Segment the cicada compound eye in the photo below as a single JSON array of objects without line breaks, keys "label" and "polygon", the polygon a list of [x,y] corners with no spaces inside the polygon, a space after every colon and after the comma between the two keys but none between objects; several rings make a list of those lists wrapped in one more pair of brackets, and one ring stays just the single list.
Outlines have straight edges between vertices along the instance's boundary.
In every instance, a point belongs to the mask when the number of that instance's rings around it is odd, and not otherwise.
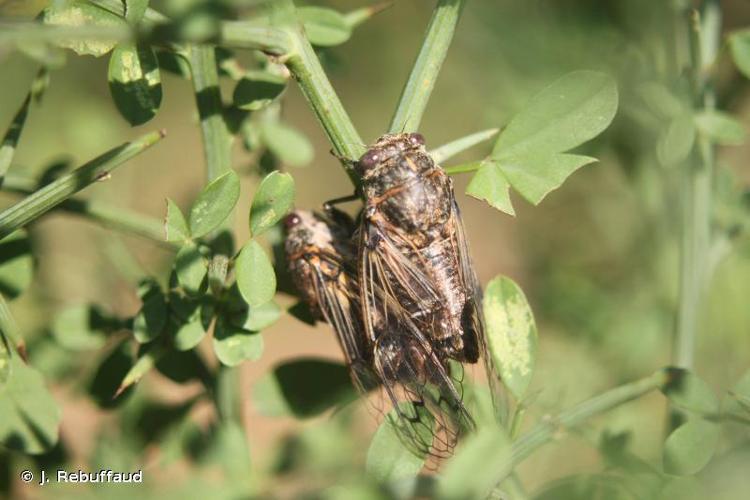
[{"label": "cicada compound eye", "polygon": [[296,226],[301,222],[301,220],[300,216],[296,213],[290,213],[284,220],[284,224],[287,230],[290,230]]},{"label": "cicada compound eye", "polygon": [[409,143],[414,146],[421,146],[425,145],[425,139],[423,135],[419,133],[410,133],[409,136]]},{"label": "cicada compound eye", "polygon": [[372,169],[382,160],[382,154],[381,150],[377,149],[369,149],[360,159],[357,163],[357,168],[360,174]]}]

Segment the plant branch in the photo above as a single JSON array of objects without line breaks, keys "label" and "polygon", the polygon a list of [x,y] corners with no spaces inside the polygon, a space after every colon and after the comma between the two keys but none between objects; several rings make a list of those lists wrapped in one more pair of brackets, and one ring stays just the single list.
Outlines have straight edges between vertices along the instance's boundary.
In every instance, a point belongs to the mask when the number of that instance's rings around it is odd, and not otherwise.
[{"label": "plant branch", "polygon": [[476,145],[488,140],[497,135],[500,129],[494,128],[475,133],[450,142],[430,151],[430,155],[435,162],[439,164],[467,150]]},{"label": "plant branch", "polygon": [[[106,203],[95,200],[87,200],[72,198],[59,203],[54,209],[67,213],[81,216],[103,226],[143,237],[161,245],[171,248],[178,248],[175,244],[165,241],[163,223],[155,218]],[[28,178],[23,178],[10,175],[5,180],[3,187],[6,191],[27,195],[32,195],[37,186],[36,180]]]},{"label": "plant branch", "polygon": [[479,161],[480,162],[472,162],[458,165],[450,167],[445,167],[444,169],[447,174],[452,176],[457,174],[473,172],[477,170],[481,167],[483,162]]},{"label": "plant branch", "polygon": [[160,131],[145,135],[134,141],[122,145],[109,151],[36,191],[19,202],[0,212],[0,240],[39,217],[94,182],[107,179],[112,171],[128,160],[144,151],[164,137],[164,132]]},{"label": "plant branch", "polygon": [[[292,43],[291,51],[282,60],[298,83],[301,90],[324,129],[338,157],[348,160],[358,159],[366,150],[363,142],[326,75],[313,48],[305,36],[303,29],[296,16],[296,11],[292,0],[276,0],[271,4],[272,21],[278,28],[286,31]],[[359,181],[352,168],[346,168],[347,172],[355,187]],[[348,167],[345,160],[343,166]]]},{"label": "plant branch", "polygon": [[[1,342],[5,342],[6,338],[11,343],[22,359],[26,360],[26,353],[25,342],[21,335],[16,322],[11,313],[5,298],[0,293],[0,334],[2,334]],[[9,348],[11,347],[6,345],[5,347]]]},{"label": "plant branch", "polygon": [[512,472],[514,468],[533,452],[540,447],[556,438],[561,429],[568,429],[579,425],[591,418],[638,398],[655,390],[665,387],[669,382],[669,372],[665,368],[643,379],[617,387],[577,405],[570,409],[565,411],[554,417],[540,423],[526,433],[521,435],[512,445],[512,450],[508,459],[498,471],[495,481],[496,487]]},{"label": "plant branch", "polygon": [[389,133],[410,132],[418,130],[420,123],[436,81],[439,72],[445,59],[455,31],[465,0],[439,0],[435,8],[420,51],[413,66],[411,73],[402,91],[399,103],[392,119],[389,129]]}]

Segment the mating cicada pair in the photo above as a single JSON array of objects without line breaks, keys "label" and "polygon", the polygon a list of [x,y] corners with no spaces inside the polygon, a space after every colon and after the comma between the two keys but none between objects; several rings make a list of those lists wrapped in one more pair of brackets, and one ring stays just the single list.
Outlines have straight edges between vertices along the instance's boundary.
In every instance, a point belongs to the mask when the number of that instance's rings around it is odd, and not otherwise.
[{"label": "mating cicada pair", "polygon": [[287,232],[286,251],[292,277],[304,300],[316,316],[332,325],[343,350],[355,384],[362,393],[380,386],[397,411],[399,433],[416,451],[442,457],[450,454],[460,433],[474,424],[463,403],[461,363],[477,363],[484,340],[480,309],[480,290],[470,259],[462,222],[450,179],[428,154],[420,133],[384,135],[353,165],[361,179],[365,205],[357,224],[335,211],[325,216],[307,211],[296,211],[286,219]]}]

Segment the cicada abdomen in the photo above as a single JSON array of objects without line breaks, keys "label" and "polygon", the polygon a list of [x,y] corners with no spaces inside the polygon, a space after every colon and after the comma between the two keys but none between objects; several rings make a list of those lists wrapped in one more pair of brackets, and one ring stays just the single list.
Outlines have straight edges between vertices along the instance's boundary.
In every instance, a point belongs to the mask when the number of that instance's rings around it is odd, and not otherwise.
[{"label": "cicada abdomen", "polygon": [[[460,432],[473,424],[462,402],[462,393],[437,351],[409,317],[404,316],[401,308],[385,290],[370,283],[372,299],[377,305],[372,311],[373,317],[365,317],[360,298],[360,287],[356,272],[356,239],[349,228],[309,211],[297,211],[286,218],[287,236],[285,247],[292,277],[303,299],[318,318],[326,321],[333,327],[351,370],[353,381],[362,393],[378,385],[396,410],[398,417],[396,424],[399,435],[414,452],[440,458],[450,455]],[[366,322],[372,333],[368,336]]]}]

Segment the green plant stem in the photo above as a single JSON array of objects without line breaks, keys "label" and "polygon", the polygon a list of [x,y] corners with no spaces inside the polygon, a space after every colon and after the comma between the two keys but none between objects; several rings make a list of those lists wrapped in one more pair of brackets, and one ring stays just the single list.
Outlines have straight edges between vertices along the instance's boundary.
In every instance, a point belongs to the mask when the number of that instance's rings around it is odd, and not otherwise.
[{"label": "green plant stem", "polygon": [[410,75],[402,91],[399,103],[390,124],[389,133],[405,132],[417,131],[436,81],[438,74],[445,59],[464,5],[466,0],[439,0],[435,8],[419,53],[414,64]]},{"label": "green plant stem", "polygon": [[473,172],[477,170],[481,167],[482,163],[481,161],[477,162],[472,162],[444,168],[445,172],[449,175],[454,175],[464,173],[468,173]]},{"label": "green plant stem", "polygon": [[[694,363],[698,311],[709,276],[710,256],[712,179],[715,160],[715,146],[705,134],[699,134],[696,144],[696,150],[684,167],[682,186],[682,227],[680,249],[680,290],[672,357],[672,365],[690,370]],[[697,11],[692,11],[688,14],[690,54],[690,65],[694,104],[696,108],[710,110],[715,107],[715,96],[708,70],[717,57],[721,35],[721,15],[719,3],[715,0],[707,0],[703,6],[703,14],[699,15]],[[673,429],[682,422],[680,411],[672,410],[669,427]]]},{"label": "green plant stem", "polygon": [[65,175],[33,193],[14,205],[0,212],[0,240],[39,217],[94,182],[107,179],[112,171],[125,162],[144,151],[164,137],[164,132],[160,131],[145,135],[136,140],[113,149],[94,159],[70,173]]},{"label": "green plant stem", "polygon": [[[60,203],[54,210],[81,216],[106,227],[143,237],[170,248],[179,248],[175,244],[165,241],[163,223],[155,218],[106,203],[95,200],[86,200],[71,198]],[[28,178],[22,178],[10,175],[6,178],[3,188],[10,192],[26,195],[32,195],[37,185],[35,180]]]},{"label": "green plant stem", "polygon": [[223,21],[220,26],[220,44],[237,48],[260,50],[271,55],[278,56],[282,56],[290,52],[292,48],[292,41],[287,32],[272,27],[253,24],[245,21]]},{"label": "green plant stem", "polygon": [[555,417],[546,420],[538,424],[529,431],[523,434],[512,445],[512,451],[506,463],[498,470],[495,482],[496,487],[506,479],[516,466],[540,447],[556,438],[561,430],[572,428],[581,424],[591,418],[638,398],[655,390],[665,387],[669,381],[668,370],[659,370],[650,376],[631,383],[620,386],[579,404]]},{"label": "green plant stem", "polygon": [[476,145],[488,140],[497,135],[500,129],[494,128],[475,133],[458,139],[433,149],[430,154],[434,161],[439,164],[467,150]]},{"label": "green plant stem", "polygon": [[[272,22],[278,27],[286,31],[292,43],[291,51],[282,59],[298,83],[301,90],[324,129],[332,145],[335,155],[345,160],[356,160],[365,152],[365,146],[325,73],[313,48],[305,36],[301,25],[296,16],[296,11],[292,0],[275,0],[272,4]],[[359,181],[357,175],[351,168],[347,168],[347,172],[355,187]],[[344,161],[344,166],[348,167],[348,161]]]},{"label": "green plant stem", "polygon": [[[4,297],[0,294],[0,333],[2,337],[1,341],[5,343],[6,339],[12,344],[12,346],[24,360],[26,358],[25,343],[20,333],[20,331],[11,313],[7,303]],[[11,346],[6,345],[5,347],[10,348]]]}]

